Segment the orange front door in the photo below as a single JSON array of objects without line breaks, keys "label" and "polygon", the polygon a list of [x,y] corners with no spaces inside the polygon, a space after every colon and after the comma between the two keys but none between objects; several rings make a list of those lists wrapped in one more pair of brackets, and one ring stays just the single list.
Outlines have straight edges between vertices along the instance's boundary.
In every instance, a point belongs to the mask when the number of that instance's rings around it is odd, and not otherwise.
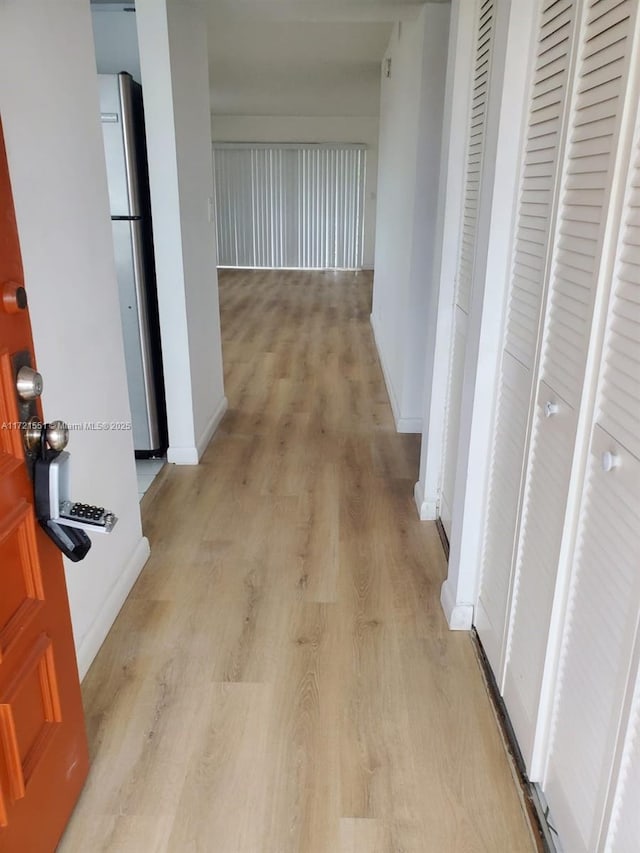
[{"label": "orange front door", "polygon": [[0,852],[5,853],[53,853],[88,772],[88,752],[63,566],[60,553],[38,526],[34,516],[32,486],[20,425],[26,414],[41,416],[38,400],[27,403],[16,395],[16,375],[20,365],[35,365],[30,323],[26,304],[21,258],[3,137],[0,124]]}]

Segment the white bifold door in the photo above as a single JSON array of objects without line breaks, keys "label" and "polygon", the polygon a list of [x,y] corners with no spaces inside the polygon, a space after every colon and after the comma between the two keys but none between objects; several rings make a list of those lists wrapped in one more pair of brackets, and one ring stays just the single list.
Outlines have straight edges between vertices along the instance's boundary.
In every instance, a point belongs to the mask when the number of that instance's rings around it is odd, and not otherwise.
[{"label": "white bifold door", "polygon": [[[544,776],[544,789],[566,849],[580,853],[605,849],[619,853],[632,853],[640,849],[640,774],[638,673],[640,610],[640,131],[638,125],[617,247],[611,294],[607,312],[594,415],[590,429],[586,476],[579,505],[577,540],[568,585],[568,597],[551,721],[551,735]],[[633,98],[636,109],[639,95],[636,88]]]},{"label": "white bifold door", "polygon": [[515,225],[492,446],[481,573],[475,623],[504,700],[531,779],[541,784],[564,850],[576,853],[640,851],[640,273],[640,29],[638,0],[541,0],[533,57],[517,219]]},{"label": "white bifold door", "polygon": [[495,25],[495,0],[481,0],[477,5],[477,23],[470,110],[467,131],[467,148],[462,221],[454,293],[452,343],[449,368],[439,515],[448,537],[451,538],[451,524],[460,424],[461,403],[469,312],[471,301],[477,243],[479,203],[486,134],[489,89]]},{"label": "white bifold door", "polygon": [[556,186],[560,157],[568,78],[575,35],[576,7],[574,0],[549,0],[542,5],[536,43],[511,274],[509,288],[491,463],[488,508],[476,626],[490,662],[501,684],[504,662],[505,641],[517,532],[539,350],[539,333],[549,265],[551,238],[556,209]]},{"label": "white bifold door", "polygon": [[598,285],[624,98],[626,93],[635,5],[631,2],[547,0],[541,6],[521,190],[496,419],[477,622],[480,635],[501,687],[527,766],[531,770],[552,609],[590,337],[595,293]]},{"label": "white bifold door", "polygon": [[531,763],[538,719],[541,688],[569,486],[579,409],[582,397],[595,297],[610,210],[609,203],[632,45],[633,24],[637,5],[636,0],[614,3],[603,0],[590,0],[585,7],[569,120],[566,152],[547,299],[539,376],[517,554],[505,666],[504,696],[526,761]]}]

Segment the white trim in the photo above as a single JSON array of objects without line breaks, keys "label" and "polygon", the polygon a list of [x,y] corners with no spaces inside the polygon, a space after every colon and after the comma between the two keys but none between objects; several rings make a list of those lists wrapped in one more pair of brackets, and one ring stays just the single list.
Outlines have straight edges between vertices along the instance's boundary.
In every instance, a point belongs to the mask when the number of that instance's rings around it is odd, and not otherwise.
[{"label": "white trim", "polygon": [[167,462],[179,465],[198,465],[199,461],[198,449],[194,446],[188,446],[180,447],[170,446],[167,451]]},{"label": "white trim", "polygon": [[369,150],[372,146],[363,142],[340,142],[336,141],[318,142],[311,142],[241,141],[217,141],[213,140],[212,145],[213,150],[235,150],[240,149],[244,150],[265,149],[308,150],[316,150],[320,149],[325,150],[345,149],[362,150]]},{"label": "white trim", "polygon": [[414,490],[414,498],[418,512],[421,521],[433,521],[437,519],[438,515],[438,506],[437,502],[430,502],[425,500],[424,492],[420,481],[415,483]]},{"label": "white trim", "polygon": [[467,337],[455,484],[451,520],[452,531],[448,577],[457,590],[456,599],[476,602],[480,575],[490,462],[494,406],[499,376],[503,321],[517,208],[522,145],[526,122],[529,85],[529,58],[536,28],[538,10],[535,4],[529,4],[517,15],[510,15],[507,7],[499,8],[495,23],[494,61],[491,74],[487,131],[485,141],[486,157],[480,187],[479,227],[474,265],[474,279]]},{"label": "white trim", "polygon": [[150,555],[150,546],[146,537],[141,537],[126,566],[104,603],[102,608],[76,649],[79,674],[81,680],[84,678],[108,634],[132,588]]},{"label": "white trim", "polygon": [[452,331],[454,289],[463,207],[467,129],[473,73],[476,2],[452,2],[448,52],[448,61],[438,195],[438,207],[433,270],[433,289],[426,332],[426,357],[423,432],[420,466],[420,479],[427,504],[435,504],[439,498],[441,478]]},{"label": "white trim", "polygon": [[471,630],[473,624],[474,608],[472,604],[456,602],[454,590],[448,580],[445,580],[441,588],[440,602],[443,610],[450,630],[465,631]]},{"label": "white trim", "polygon": [[188,466],[191,465],[198,465],[212,438],[220,424],[228,408],[228,399],[224,396],[195,446],[170,446],[167,451],[167,461],[172,464]]},{"label": "white trim", "polygon": [[228,401],[227,396],[223,397],[203,433],[197,442],[197,448],[198,460],[202,457],[220,424],[228,408]]},{"label": "white trim", "polygon": [[413,417],[415,418],[400,418],[396,419],[396,429],[398,433],[407,434],[420,434],[422,431],[422,424],[423,422],[421,418]]}]

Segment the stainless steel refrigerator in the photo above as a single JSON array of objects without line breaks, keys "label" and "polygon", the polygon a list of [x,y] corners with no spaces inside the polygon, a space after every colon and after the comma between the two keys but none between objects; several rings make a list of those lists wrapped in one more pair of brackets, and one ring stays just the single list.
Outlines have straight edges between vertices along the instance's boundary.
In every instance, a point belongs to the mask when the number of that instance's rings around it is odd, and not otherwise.
[{"label": "stainless steel refrigerator", "polygon": [[162,376],[162,370],[151,222],[151,213],[141,88],[127,72],[113,75],[99,75],[101,117],[106,161],[113,236],[134,444],[137,456],[160,455],[166,448],[166,420]]}]

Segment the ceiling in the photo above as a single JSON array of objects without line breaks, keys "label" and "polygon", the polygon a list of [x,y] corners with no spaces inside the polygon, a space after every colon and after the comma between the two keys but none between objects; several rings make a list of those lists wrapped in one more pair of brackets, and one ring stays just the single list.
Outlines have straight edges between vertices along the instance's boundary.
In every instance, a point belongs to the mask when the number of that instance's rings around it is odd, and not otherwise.
[{"label": "ceiling", "polygon": [[[204,8],[207,20],[212,113],[231,115],[370,116],[379,114],[380,65],[394,25],[398,22],[415,19],[425,0],[194,0]],[[90,0],[97,8],[133,7],[135,0]]]},{"label": "ceiling", "polygon": [[212,110],[216,114],[275,115],[377,115],[379,108],[380,63],[386,49],[394,22],[416,17],[423,0],[259,0],[203,0],[207,13]]}]

